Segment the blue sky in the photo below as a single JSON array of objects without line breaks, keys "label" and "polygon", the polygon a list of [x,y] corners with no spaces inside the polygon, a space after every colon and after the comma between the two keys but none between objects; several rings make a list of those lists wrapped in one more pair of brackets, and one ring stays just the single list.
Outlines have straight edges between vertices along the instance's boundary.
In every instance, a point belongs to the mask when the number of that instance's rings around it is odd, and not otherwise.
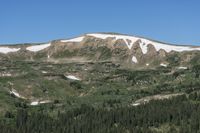
[{"label": "blue sky", "polygon": [[187,44],[200,45],[200,0],[0,0],[0,44],[31,42],[44,42],[55,39],[74,37],[84,33],[99,32],[115,32],[146,37],[166,42],[180,44]]}]

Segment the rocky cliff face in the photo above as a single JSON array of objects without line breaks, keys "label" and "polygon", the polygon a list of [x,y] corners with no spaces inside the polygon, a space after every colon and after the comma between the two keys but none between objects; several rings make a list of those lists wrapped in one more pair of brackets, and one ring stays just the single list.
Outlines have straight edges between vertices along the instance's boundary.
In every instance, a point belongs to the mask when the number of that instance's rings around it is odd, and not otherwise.
[{"label": "rocky cliff face", "polygon": [[135,66],[135,67],[140,66],[146,67],[155,66],[166,66],[178,62],[178,65],[184,65],[189,66],[190,61],[198,55],[200,51],[200,47],[188,46],[173,45],[151,40],[140,37],[131,36],[118,34],[97,33],[95,34],[86,34],[82,36],[76,38],[65,40],[58,40],[50,42],[45,44],[25,45],[0,46],[0,59],[11,60],[38,60],[56,62],[64,62],[73,61],[77,62],[98,61],[109,61],[118,62],[122,64],[130,67]]}]

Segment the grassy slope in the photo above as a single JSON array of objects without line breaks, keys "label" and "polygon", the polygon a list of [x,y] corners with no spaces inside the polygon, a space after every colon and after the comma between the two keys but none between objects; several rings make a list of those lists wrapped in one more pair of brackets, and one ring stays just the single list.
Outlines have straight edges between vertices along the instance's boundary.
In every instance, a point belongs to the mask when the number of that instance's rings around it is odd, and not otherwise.
[{"label": "grassy slope", "polygon": [[[0,87],[2,92],[0,98],[1,107],[0,111],[3,111],[16,108],[15,103],[17,98],[13,99],[9,94],[8,90],[12,88],[16,90],[22,95],[27,98],[27,104],[36,99],[44,100],[59,101],[58,107],[65,105],[70,108],[79,106],[84,103],[98,107],[107,106],[129,105],[138,99],[149,95],[184,92],[193,87],[198,86],[199,82],[199,78],[195,78],[195,74],[192,70],[192,66],[189,70],[178,70],[176,67],[176,63],[173,59],[169,58],[172,65],[167,68],[161,67],[154,69],[147,69],[141,70],[127,69],[112,62],[79,63],[55,63],[35,61],[34,62],[20,61],[5,61],[1,63],[5,69],[0,71],[14,74],[10,77],[0,77]],[[70,74],[78,76],[83,80],[77,81],[70,80],[64,77],[64,73],[66,75]],[[13,85],[9,85],[10,81]],[[42,73],[44,71],[47,73]]]}]

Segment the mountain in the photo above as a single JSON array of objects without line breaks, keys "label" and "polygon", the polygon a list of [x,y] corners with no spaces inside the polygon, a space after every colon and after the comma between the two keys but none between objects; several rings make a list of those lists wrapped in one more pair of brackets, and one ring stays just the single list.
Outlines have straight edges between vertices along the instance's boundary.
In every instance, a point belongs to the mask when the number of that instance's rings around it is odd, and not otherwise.
[{"label": "mountain", "polygon": [[111,33],[92,33],[69,39],[55,40],[47,43],[31,44],[0,45],[0,128],[1,133],[31,133],[42,132],[47,133],[62,132],[103,133],[142,132],[165,133],[178,132],[182,133],[197,132],[199,128],[200,119],[199,115],[200,99],[200,47],[178,45],[174,45],[140,37]]},{"label": "mountain", "polygon": [[86,61],[112,61],[121,63],[128,67],[134,66],[135,68],[140,67],[153,67],[161,65],[164,66],[172,64],[171,57],[173,56],[178,58],[179,65],[184,65],[189,66],[189,62],[199,54],[200,47],[194,46],[174,45],[148,39],[141,37],[132,36],[113,33],[94,33],[90,34],[86,34],[75,38],[64,40],[56,40],[43,44],[32,44],[20,45],[4,46],[0,46],[0,59],[29,60],[37,60],[62,62],[69,61],[85,62]]}]

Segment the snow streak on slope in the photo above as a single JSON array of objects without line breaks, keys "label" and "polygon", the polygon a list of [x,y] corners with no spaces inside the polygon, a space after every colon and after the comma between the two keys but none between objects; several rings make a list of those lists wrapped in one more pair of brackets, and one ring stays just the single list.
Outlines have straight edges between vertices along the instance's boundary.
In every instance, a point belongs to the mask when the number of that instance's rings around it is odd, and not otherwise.
[{"label": "snow streak on slope", "polygon": [[44,44],[31,46],[26,48],[26,50],[34,52],[37,52],[42,50],[50,46],[52,44],[50,43],[46,44]]},{"label": "snow streak on slope", "polygon": [[200,47],[196,47],[195,49],[195,47],[185,46],[179,46],[167,44],[149,40],[144,38],[131,36],[123,35],[106,34],[103,34],[98,33],[94,34],[88,34],[86,35],[91,36],[103,39],[110,38],[115,38],[115,40],[120,40],[118,39],[124,40],[124,41],[130,50],[132,48],[133,44],[137,42],[138,40],[139,42],[139,44],[141,49],[144,55],[145,54],[148,52],[148,45],[151,44],[155,47],[156,51],[158,51],[162,49],[166,51],[167,52],[175,51],[178,52],[189,51],[200,50]]},{"label": "snow streak on slope", "polygon": [[12,94],[19,98],[26,99],[26,98],[22,96],[14,89],[13,88],[10,92],[10,94]]},{"label": "snow streak on slope", "polygon": [[133,103],[132,106],[139,106],[141,104],[139,103]]},{"label": "snow streak on slope", "polygon": [[20,50],[20,48],[14,48],[4,47],[0,47],[0,53],[6,54],[12,52],[16,52]]},{"label": "snow streak on slope", "polygon": [[148,52],[148,44],[145,43],[141,41],[139,43],[141,49],[144,55],[145,54]]},{"label": "snow streak on slope", "polygon": [[84,38],[84,36],[80,37],[79,37],[71,39],[65,40],[61,40],[61,42],[81,42]]}]

